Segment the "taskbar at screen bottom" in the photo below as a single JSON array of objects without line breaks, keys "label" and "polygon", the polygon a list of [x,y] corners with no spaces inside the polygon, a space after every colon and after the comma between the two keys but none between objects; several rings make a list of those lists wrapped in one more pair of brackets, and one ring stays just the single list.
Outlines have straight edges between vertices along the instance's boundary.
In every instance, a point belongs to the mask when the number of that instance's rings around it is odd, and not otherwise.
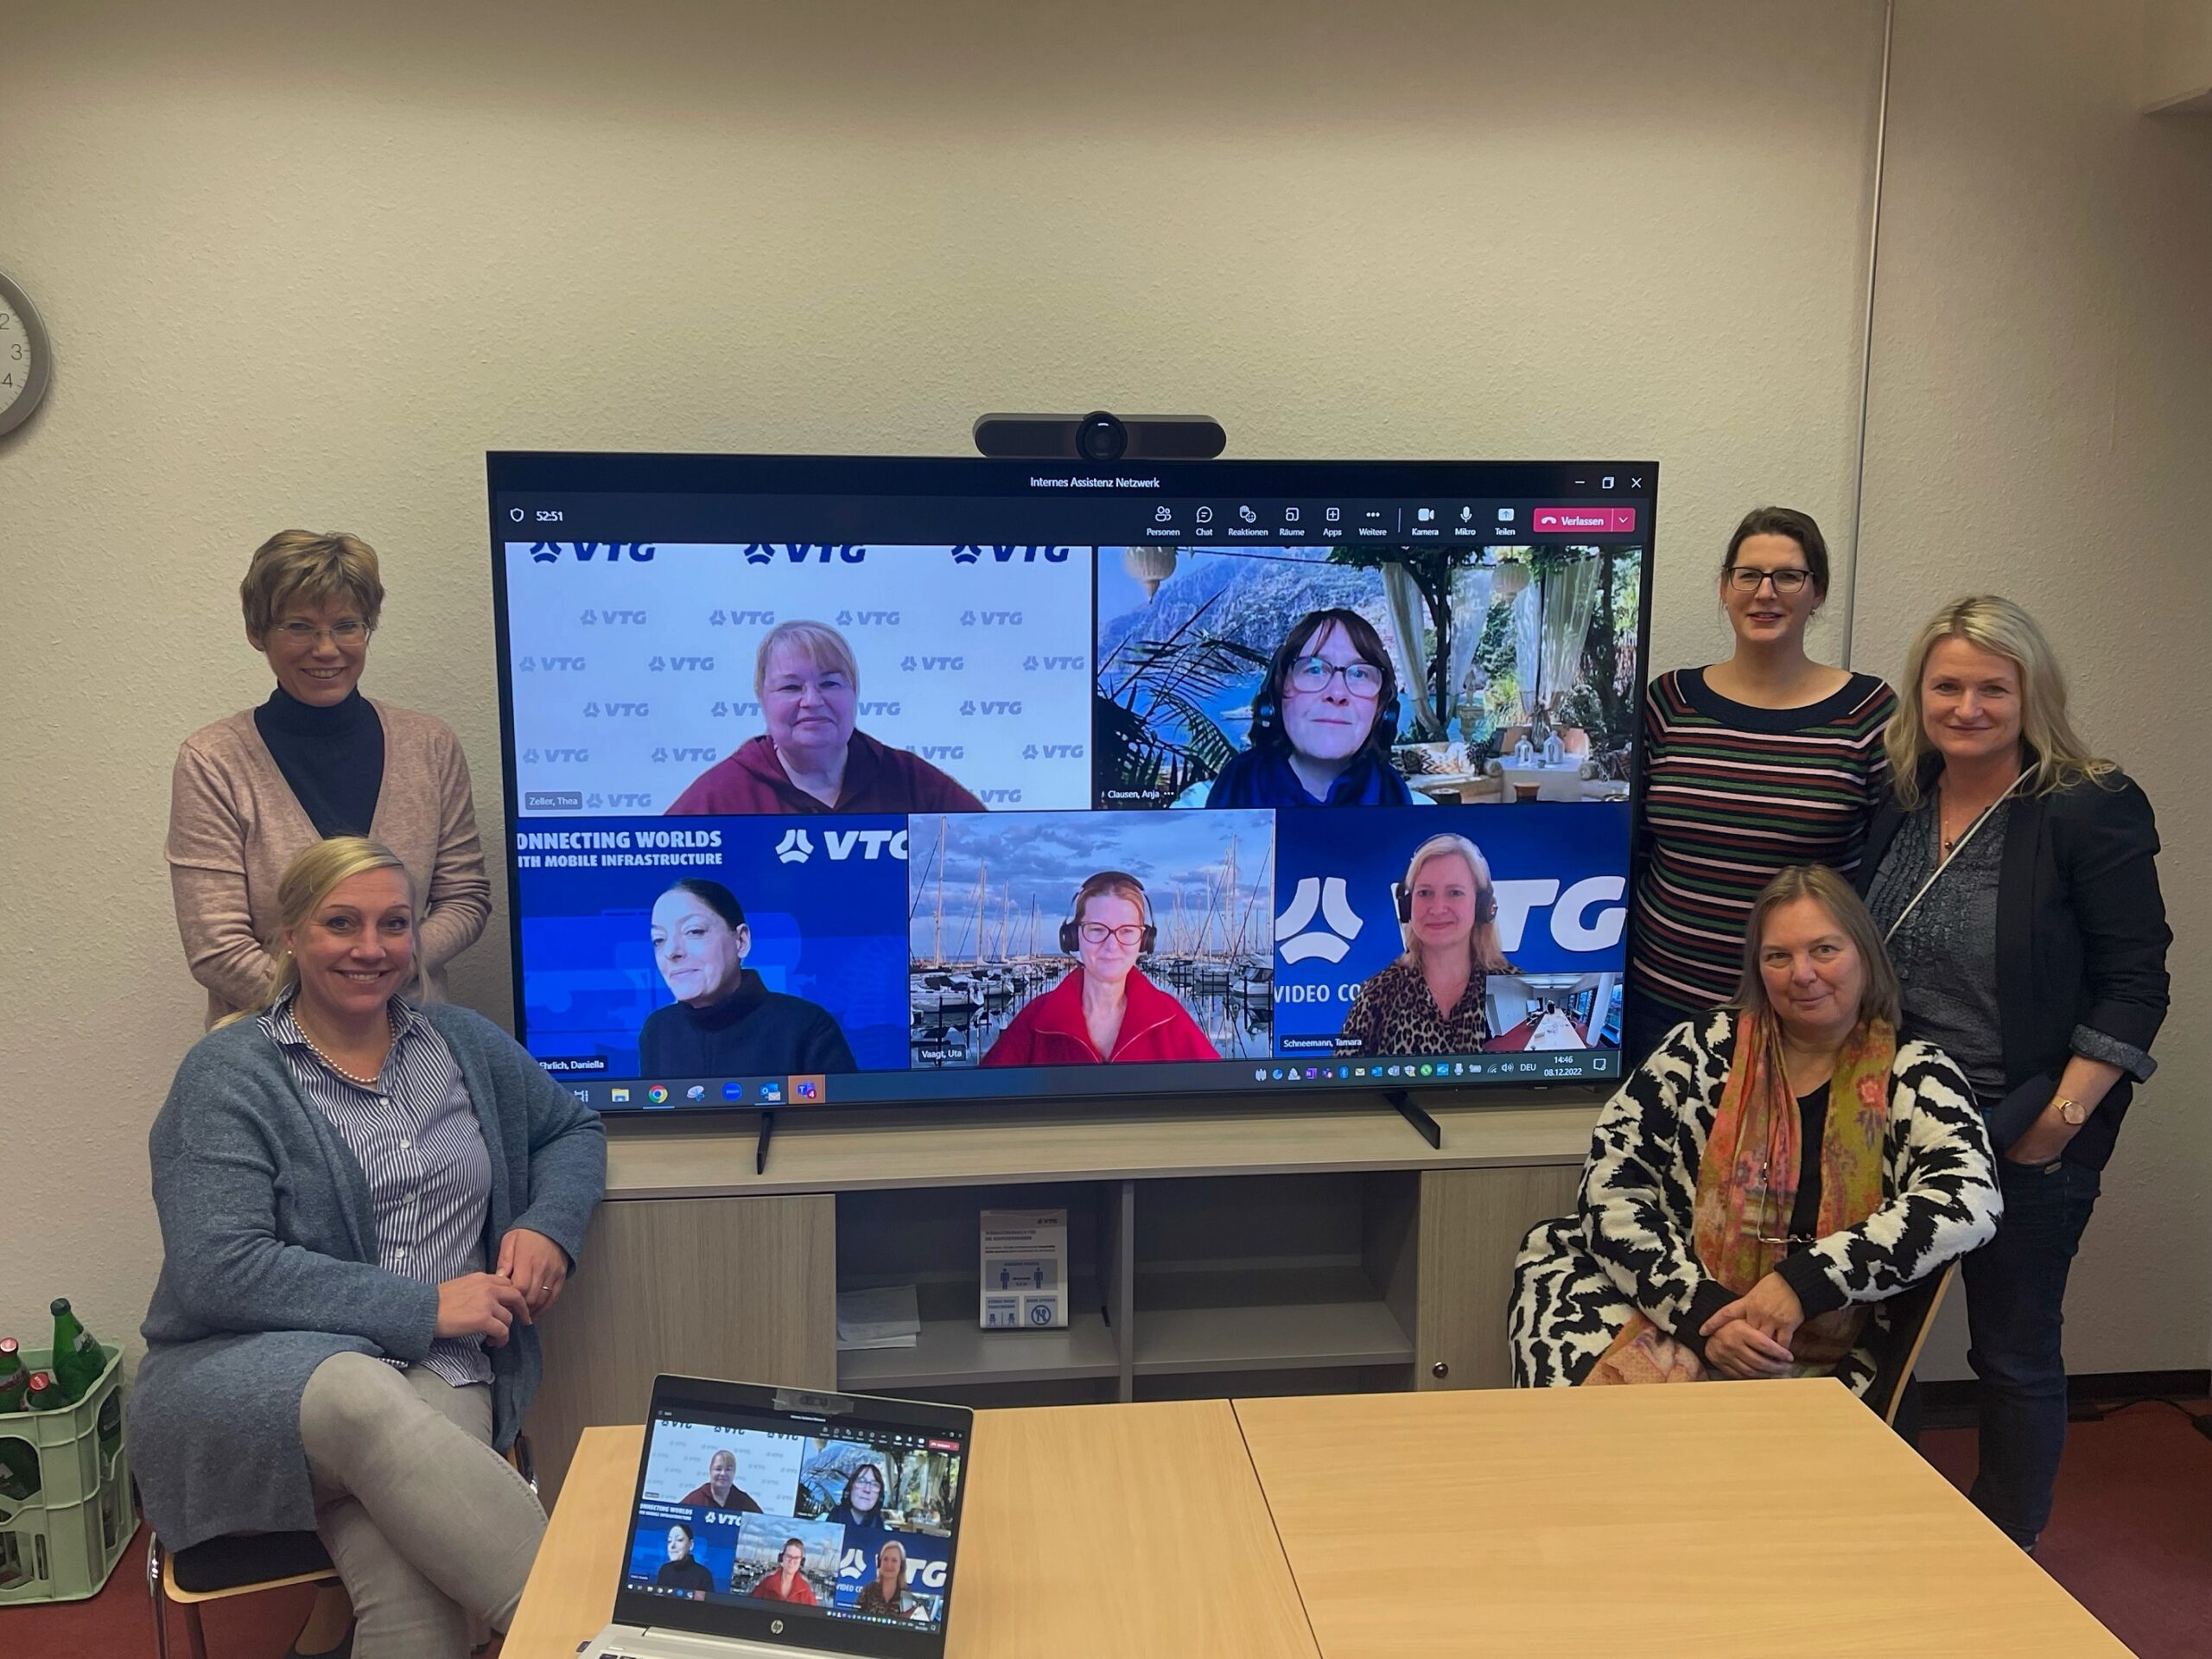
[{"label": "taskbar at screen bottom", "polygon": [[1621,1076],[1621,1055],[1616,1048],[1491,1052],[1451,1056],[1319,1058],[1306,1057],[1176,1064],[912,1071],[729,1078],[613,1081],[556,1070],[556,1079],[580,1102],[602,1112],[641,1114],[772,1109],[824,1105],[918,1105],[1015,1099],[1121,1098],[1140,1103],[1151,1097],[1181,1104],[1198,1095],[1249,1096],[1257,1090],[1385,1090],[1608,1081]]}]

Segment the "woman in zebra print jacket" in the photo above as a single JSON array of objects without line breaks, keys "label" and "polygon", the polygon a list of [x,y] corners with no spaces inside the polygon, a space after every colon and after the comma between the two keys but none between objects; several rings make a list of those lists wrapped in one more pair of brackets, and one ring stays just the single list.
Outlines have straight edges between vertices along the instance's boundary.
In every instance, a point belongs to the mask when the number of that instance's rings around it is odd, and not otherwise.
[{"label": "woman in zebra print jacket", "polygon": [[1754,907],[1738,1004],[1676,1026],[1602,1112],[1573,1214],[1534,1229],[1518,1260],[1510,1319],[1516,1382],[1522,1387],[1833,1374],[1861,1394],[1875,1376],[1888,1332],[1885,1302],[1993,1236],[2001,1206],[1990,1143],[1966,1078],[1939,1048],[1897,1039],[1897,982],[1862,903],[1834,871],[1802,865],[1781,873]]}]

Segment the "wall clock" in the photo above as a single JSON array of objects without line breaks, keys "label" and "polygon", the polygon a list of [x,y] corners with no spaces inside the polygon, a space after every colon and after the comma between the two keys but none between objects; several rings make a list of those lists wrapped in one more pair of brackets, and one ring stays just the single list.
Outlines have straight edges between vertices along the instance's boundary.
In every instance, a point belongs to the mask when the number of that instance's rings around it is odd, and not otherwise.
[{"label": "wall clock", "polygon": [[0,435],[3,435],[27,420],[47,391],[51,372],[52,352],[49,336],[27,295],[4,274],[0,274]]}]

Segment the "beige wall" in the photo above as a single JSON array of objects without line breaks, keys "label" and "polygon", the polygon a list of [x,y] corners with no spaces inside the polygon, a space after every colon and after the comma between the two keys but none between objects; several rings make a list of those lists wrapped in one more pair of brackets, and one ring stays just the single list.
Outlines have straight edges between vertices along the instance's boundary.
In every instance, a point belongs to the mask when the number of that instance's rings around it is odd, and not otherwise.
[{"label": "beige wall", "polygon": [[[2138,60],[2121,9],[2048,0],[2012,7],[2001,30],[1974,3],[1899,5],[1883,226],[1858,638],[1864,666],[1893,664],[1903,639],[1935,605],[1966,591],[2004,590],[2036,612],[2069,668],[2078,722],[2094,745],[2125,763],[2151,794],[2165,846],[2160,866],[2173,928],[2173,1011],[2156,1050],[2162,1069],[2134,1108],[2076,1268],[2067,1347],[2075,1369],[2164,1369],[2204,1365],[2212,1287],[2212,1124],[2203,1108],[2212,1051],[2204,1010],[2212,989],[2212,910],[2202,876],[2212,865],[2212,685],[2202,669],[2212,636],[2205,586],[2207,460],[2212,460],[2212,118],[2137,115]],[[1964,1375],[1962,1310],[1952,1309],[1930,1357],[1936,1374]]]},{"label": "beige wall", "polygon": [[[0,1023],[0,1331],[35,1332],[55,1289],[111,1338],[136,1325],[158,1251],[145,1195],[144,1129],[197,1023],[159,863],[169,760],[182,733],[264,694],[230,596],[250,547],[280,524],[353,528],[385,551],[392,594],[369,688],[449,719],[475,765],[486,835],[499,828],[480,455],[487,446],[958,452],[983,408],[1204,408],[1226,422],[1235,454],[1655,454],[1663,465],[1657,660],[1704,660],[1721,639],[1707,575],[1728,524],[1754,499],[1790,499],[1847,539],[1880,10],[1872,3],[1122,6],[1107,30],[1082,6],[435,8],[411,1],[274,30],[247,7],[16,8],[0,128],[0,263],[42,306],[61,359],[48,408],[0,452],[0,698],[9,715],[0,798],[9,938]],[[2137,766],[2181,840],[2207,781],[2178,675],[2149,709],[2126,671],[2202,611],[2181,580],[2187,458],[2207,448],[2202,334],[2193,385],[2175,342],[2207,273],[2206,134],[2152,136],[2126,114],[2139,49],[2043,9],[1993,46],[1961,5],[1908,5],[1884,293],[1862,665],[1886,666],[1905,620],[1954,586],[2005,582],[2063,620],[2092,727]],[[2208,1307],[2203,1137],[2180,1132],[2203,1039],[2179,1030],[2101,1225],[2077,1365],[2103,1370],[2204,1363]],[[507,1013],[502,918],[455,975],[463,998]],[[2031,272],[1997,282],[1983,243],[1953,233],[1966,213],[1987,215]],[[2118,524],[2148,575],[2115,582]]]}]

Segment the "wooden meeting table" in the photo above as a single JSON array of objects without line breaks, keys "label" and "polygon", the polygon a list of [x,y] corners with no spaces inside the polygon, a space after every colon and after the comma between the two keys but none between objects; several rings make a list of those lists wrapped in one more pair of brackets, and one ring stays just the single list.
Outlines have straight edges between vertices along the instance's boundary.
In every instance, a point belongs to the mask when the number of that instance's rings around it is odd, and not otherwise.
[{"label": "wooden meeting table", "polygon": [[[1818,1656],[2125,1656],[2127,1650],[1855,1399],[1830,1381],[1577,1390],[1475,1390],[979,1411],[947,1650],[951,1659],[1195,1655],[1201,1659],[1350,1659],[1566,1652],[1789,1659]],[[609,1618],[643,1430],[587,1430],[501,1659],[569,1659]]]},{"label": "wooden meeting table", "polygon": [[[962,1659],[1079,1659],[1079,1656],[1202,1654],[1208,1659],[1319,1659],[1230,1403],[1217,1401],[978,1411],[970,1452],[976,1478],[964,1497],[947,1652]],[[572,1463],[501,1659],[570,1659],[610,1618],[642,1443],[642,1427],[588,1428]]]},{"label": "wooden meeting table", "polygon": [[1839,1382],[1822,1379],[1581,1389],[1485,1390],[1238,1401],[1236,1414],[1319,1649],[1325,1658],[1568,1654],[1813,1659],[2127,1655],[2123,1646]]}]

